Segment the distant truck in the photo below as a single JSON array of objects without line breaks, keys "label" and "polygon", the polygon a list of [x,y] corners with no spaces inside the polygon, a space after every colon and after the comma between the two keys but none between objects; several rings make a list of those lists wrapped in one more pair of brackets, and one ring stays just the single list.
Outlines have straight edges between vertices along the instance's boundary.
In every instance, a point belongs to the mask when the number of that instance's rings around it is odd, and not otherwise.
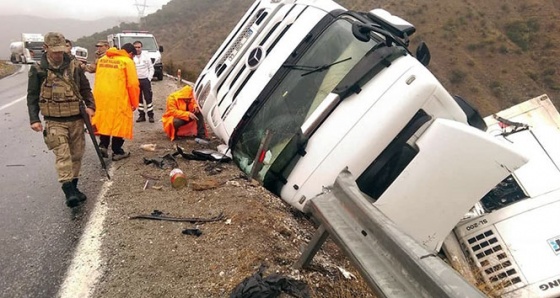
[{"label": "distant truck", "polygon": [[133,43],[136,41],[142,41],[143,51],[147,52],[154,66],[154,76],[159,80],[163,80],[163,66],[161,53],[163,52],[163,46],[158,46],[158,44],[155,37],[147,31],[123,31],[122,33],[110,34],[107,38],[110,45],[119,48],[123,45],[127,43]]},{"label": "distant truck", "polygon": [[13,63],[32,63],[40,60],[43,50],[44,38],[42,34],[34,33],[21,33],[21,40],[10,43],[10,50],[11,54],[10,61]]},{"label": "distant truck", "polygon": [[77,46],[73,46],[71,50],[71,54],[72,54],[80,61],[84,63],[87,63],[88,54],[88,50],[85,48]]}]

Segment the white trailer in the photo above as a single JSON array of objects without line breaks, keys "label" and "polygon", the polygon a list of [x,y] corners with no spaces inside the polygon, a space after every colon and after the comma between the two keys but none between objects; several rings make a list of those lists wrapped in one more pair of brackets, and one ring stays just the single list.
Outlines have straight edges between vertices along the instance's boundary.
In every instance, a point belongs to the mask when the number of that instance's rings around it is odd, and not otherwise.
[{"label": "white trailer", "polygon": [[560,297],[560,115],[546,94],[542,95],[485,118],[491,134],[496,138],[507,142],[530,158],[528,163],[510,175],[484,197],[456,227],[453,234],[459,242],[466,256],[466,264],[459,265],[466,268],[472,266],[479,279],[492,286],[494,292],[502,297]]}]

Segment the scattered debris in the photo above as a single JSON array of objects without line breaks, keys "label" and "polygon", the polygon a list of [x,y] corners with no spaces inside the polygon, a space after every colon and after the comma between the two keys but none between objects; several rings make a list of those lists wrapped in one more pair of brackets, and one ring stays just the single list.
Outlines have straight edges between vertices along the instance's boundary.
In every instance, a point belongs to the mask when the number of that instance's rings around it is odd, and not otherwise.
[{"label": "scattered debris", "polygon": [[184,148],[180,147],[181,146],[175,145],[176,151],[173,155],[174,156],[180,155],[184,158],[190,160],[212,161],[227,162],[231,161],[230,157],[215,150],[209,149],[198,149],[192,150],[192,154],[190,153],[186,153]]},{"label": "scattered debris", "polygon": [[140,175],[146,179],[155,180],[160,180],[160,178],[148,175],[147,174],[141,173]]},{"label": "scattered debris", "polygon": [[181,217],[173,217],[165,215],[162,211],[154,210],[151,214],[147,215],[140,215],[129,217],[129,219],[141,219],[160,220],[164,221],[187,222],[194,223],[209,222],[213,222],[222,220],[224,218],[223,211],[217,216],[209,218],[199,218],[195,217],[191,218]]},{"label": "scattered debris", "polygon": [[196,191],[200,191],[205,190],[216,188],[224,184],[223,182],[216,180],[218,179],[206,178],[208,179],[193,181],[191,183],[191,188]]},{"label": "scattered debris", "polygon": [[143,190],[147,190],[146,189],[148,186],[150,182],[150,179],[147,179],[143,188]]},{"label": "scattered debris", "polygon": [[241,187],[242,186],[238,181],[232,180],[231,181],[227,181],[226,184],[229,185],[237,187]]},{"label": "scattered debris", "polygon": [[206,171],[208,175],[212,176],[221,173],[223,170],[223,168],[218,165],[221,163],[216,163],[212,164],[208,164],[205,168],[205,172]]},{"label": "scattered debris", "polygon": [[182,231],[182,234],[189,235],[193,235],[198,237],[202,235],[202,231],[196,228],[187,228]]},{"label": "scattered debris", "polygon": [[304,298],[311,297],[307,284],[305,282],[276,274],[269,275],[268,277],[263,278],[263,274],[267,267],[263,263],[255,274],[244,279],[230,294],[230,298],[266,298],[279,297],[283,292],[294,297]]},{"label": "scattered debris", "polygon": [[187,180],[185,175],[182,170],[178,168],[174,168],[170,173],[170,181],[173,188],[179,189],[186,186],[187,184]]},{"label": "scattered debris", "polygon": [[188,160],[202,160],[200,161],[207,160],[207,159],[203,157],[194,155],[195,154],[186,153],[184,152],[184,148],[181,147],[177,145],[175,146],[176,152],[171,155],[174,156],[180,155],[184,158]]},{"label": "scattered debris", "polygon": [[356,276],[350,272],[341,267],[337,267],[339,270],[343,275],[346,279],[356,279]]},{"label": "scattered debris", "polygon": [[142,149],[146,151],[152,151],[152,152],[156,150],[156,148],[157,144],[143,144],[139,147]]},{"label": "scattered debris", "polygon": [[178,164],[173,155],[169,154],[167,154],[160,158],[155,158],[149,159],[144,157],[143,160],[145,165],[154,164],[160,168],[163,169],[172,168],[170,169],[177,168]]}]

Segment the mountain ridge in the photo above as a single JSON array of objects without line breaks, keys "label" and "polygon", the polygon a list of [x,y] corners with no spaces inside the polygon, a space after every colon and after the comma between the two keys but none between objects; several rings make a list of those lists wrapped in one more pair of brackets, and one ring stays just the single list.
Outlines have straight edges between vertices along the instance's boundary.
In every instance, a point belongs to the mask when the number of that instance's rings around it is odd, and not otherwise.
[{"label": "mountain ridge", "polygon": [[[421,0],[398,1],[392,0],[378,0],[374,8],[367,0],[339,0],[340,4],[349,9],[366,11],[376,8],[382,8],[409,21],[416,26],[418,32],[411,37],[411,50],[421,41],[426,41],[432,54],[432,61],[429,68],[450,92],[461,96],[475,105],[484,116],[492,114],[510,106],[545,93],[549,95],[557,107],[560,107],[560,82],[558,75],[560,64],[560,50],[553,46],[560,41],[555,32],[560,14],[560,2],[552,0],[512,0],[505,3],[500,0],[451,0],[429,4]],[[180,68],[193,80],[253,2],[252,0],[224,0],[219,3],[191,0],[172,0],[157,12],[142,19],[143,27],[155,34],[159,42],[165,46],[164,63]]]},{"label": "mountain ridge", "polygon": [[109,27],[115,26],[125,22],[130,22],[138,19],[134,17],[108,17],[90,21],[85,21],[77,19],[67,18],[62,18],[56,19],[23,15],[2,15],[2,23],[0,33],[0,44],[4,46],[0,52],[0,58],[7,60],[10,56],[9,46],[11,42],[21,40],[21,33],[39,33],[44,34],[50,31],[62,32],[69,40],[75,41],[82,37],[88,36],[100,31],[105,30]]},{"label": "mountain ridge", "polygon": [[[444,2],[430,3],[420,0],[397,1],[393,0],[378,0],[374,8],[367,0],[339,0],[340,4],[349,9],[366,11],[376,8],[382,8],[409,21],[416,26],[417,32],[411,38],[412,51],[420,41],[425,41],[431,50],[432,58],[429,68],[450,92],[461,96],[475,105],[484,116],[491,114],[546,92],[556,105],[560,108],[560,82],[558,75],[560,64],[560,49],[554,46],[560,41],[555,31],[560,14],[560,2],[553,0],[511,0],[506,3],[500,0],[449,0]],[[220,1],[172,0],[155,13],[142,18],[142,23],[124,23],[120,26],[77,40],[92,47],[97,39],[104,39],[108,33],[114,33],[124,29],[147,30],[153,33],[164,48],[163,58],[166,71],[174,74],[179,67],[184,76],[193,81],[216,50],[252,4],[253,0],[224,0]]]}]

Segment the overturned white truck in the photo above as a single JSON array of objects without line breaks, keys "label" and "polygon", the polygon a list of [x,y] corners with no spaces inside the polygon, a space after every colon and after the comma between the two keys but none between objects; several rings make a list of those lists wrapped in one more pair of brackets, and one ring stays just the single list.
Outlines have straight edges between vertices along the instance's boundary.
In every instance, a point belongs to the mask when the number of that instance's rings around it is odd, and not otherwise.
[{"label": "overturned white truck", "polygon": [[[454,228],[459,239],[469,244],[475,230],[462,233],[464,215],[483,198],[497,185],[510,181],[528,160],[527,155],[509,142],[486,133],[487,125],[477,111],[460,97],[450,95],[427,68],[430,58],[428,47],[422,42],[413,54],[408,48],[409,38],[417,30],[410,23],[381,9],[364,12],[350,11],[331,1],[269,0],[254,2],[202,71],[194,87],[196,97],[211,129],[226,144],[238,166],[288,203],[302,211],[308,199],[321,193],[324,187],[332,185],[339,172],[346,167],[356,178],[359,189],[401,229],[429,249],[440,250],[445,239]],[[522,279],[526,286],[530,279]]]},{"label": "overturned white truck", "polygon": [[223,142],[229,145],[234,160],[243,171],[254,176],[268,189],[301,211],[307,200],[322,192],[323,187],[332,185],[339,172],[346,167],[357,179],[358,187],[390,218],[403,230],[430,249],[439,249],[444,239],[467,211],[497,184],[526,162],[525,158],[511,148],[483,131],[487,127],[480,115],[461,98],[451,96],[425,66],[431,59],[427,47],[421,43],[414,57],[408,49],[408,37],[416,31],[411,24],[382,10],[363,12],[349,11],[331,1],[257,1],[250,8],[206,66],[195,84],[195,94],[210,127]]}]

